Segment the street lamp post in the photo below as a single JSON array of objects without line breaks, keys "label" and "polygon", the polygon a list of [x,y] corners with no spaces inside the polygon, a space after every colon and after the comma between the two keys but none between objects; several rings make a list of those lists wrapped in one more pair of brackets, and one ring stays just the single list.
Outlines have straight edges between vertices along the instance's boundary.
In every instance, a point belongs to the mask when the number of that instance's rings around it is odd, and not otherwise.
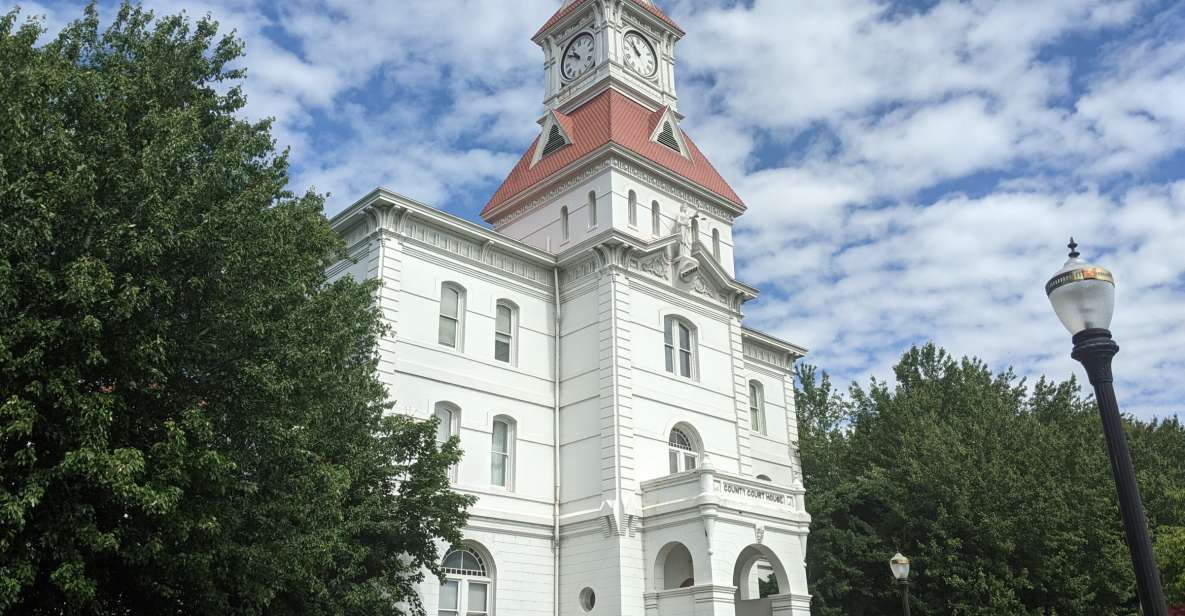
[{"label": "street lamp post", "polygon": [[1072,335],[1073,349],[1071,356],[1083,364],[1094,389],[1101,417],[1126,535],[1135,572],[1139,599],[1145,616],[1167,616],[1165,600],[1147,529],[1147,524],[1114,391],[1111,363],[1119,348],[1108,329],[1113,315],[1115,283],[1109,270],[1084,262],[1077,251],[1077,245],[1071,237],[1069,258],[1063,266],[1046,284],[1046,292],[1057,316]]},{"label": "street lamp post", "polygon": [[910,616],[909,595],[909,578],[910,560],[898,552],[889,561],[890,567],[893,575],[901,587],[902,591],[903,610],[904,616]]}]

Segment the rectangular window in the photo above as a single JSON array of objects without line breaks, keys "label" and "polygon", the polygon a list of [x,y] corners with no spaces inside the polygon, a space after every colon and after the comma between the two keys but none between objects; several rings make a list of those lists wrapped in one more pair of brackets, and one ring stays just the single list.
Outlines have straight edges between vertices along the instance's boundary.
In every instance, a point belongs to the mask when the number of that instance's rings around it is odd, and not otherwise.
[{"label": "rectangular window", "polygon": [[680,472],[679,464],[680,454],[678,451],[672,450],[669,453],[669,461],[670,471],[672,474]]},{"label": "rectangular window", "polygon": [[459,581],[455,580],[447,580],[441,586],[439,597],[439,608],[438,612],[439,616],[457,616],[459,607]]},{"label": "rectangular window", "polygon": [[673,373],[675,372],[674,366],[675,358],[675,352],[674,350],[672,329],[669,324],[664,333],[665,341],[665,366],[667,371]]},{"label": "rectangular window", "polygon": [[764,434],[765,432],[762,393],[760,385],[755,381],[750,381],[749,387],[750,403],[751,425],[751,430]]},{"label": "rectangular window", "polygon": [[488,586],[484,583],[470,581],[467,585],[468,589],[466,612],[466,616],[486,616],[488,613],[487,609],[488,599]]},{"label": "rectangular window", "polygon": [[444,443],[451,437],[452,421],[452,414],[450,410],[438,408],[435,413],[438,423],[436,439],[438,443]]},{"label": "rectangular window", "polygon": [[493,422],[492,447],[491,474],[491,484],[506,488],[509,462],[509,425],[501,420]]},{"label": "rectangular window", "polygon": [[680,322],[678,325],[679,335],[679,374],[685,377],[691,377],[691,367],[692,363],[690,330]]},{"label": "rectangular window", "polygon": [[511,353],[513,338],[513,312],[508,306],[502,305],[498,305],[496,311],[495,338],[495,359],[500,361],[507,362],[511,362]]},{"label": "rectangular window", "polygon": [[456,348],[459,328],[461,300],[459,291],[451,287],[442,288],[438,335],[438,342],[445,346]]}]

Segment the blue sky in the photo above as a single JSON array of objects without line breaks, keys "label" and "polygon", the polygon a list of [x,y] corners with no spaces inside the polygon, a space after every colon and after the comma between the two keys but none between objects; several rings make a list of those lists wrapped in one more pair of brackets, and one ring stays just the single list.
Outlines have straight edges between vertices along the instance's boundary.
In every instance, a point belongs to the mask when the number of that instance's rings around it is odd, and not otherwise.
[{"label": "blue sky", "polygon": [[[1185,74],[1185,3],[1171,1],[1033,0],[894,2],[867,0],[656,0],[688,33],[677,49],[677,77],[684,127],[750,206],[738,224],[739,274],[763,292],[746,310],[748,323],[812,348],[810,360],[843,381],[890,376],[890,367],[908,345],[932,340],[954,353],[977,355],[996,367],[1063,378],[1080,371],[1068,356],[1070,343],[1047,304],[1041,285],[1063,263],[1068,235],[1075,234],[1086,257],[1112,268],[1119,282],[1114,331],[1122,349],[1116,363],[1120,399],[1129,411],[1147,417],[1185,409]],[[277,141],[292,148],[293,188],[328,192],[331,215],[378,185],[472,219],[534,136],[543,94],[542,53],[528,38],[559,6],[559,0],[450,0],[348,1],[164,0],[145,3],[161,13],[211,14],[247,42],[249,116],[275,116]],[[20,2],[26,14],[44,14],[51,30],[80,14],[83,2]]]}]

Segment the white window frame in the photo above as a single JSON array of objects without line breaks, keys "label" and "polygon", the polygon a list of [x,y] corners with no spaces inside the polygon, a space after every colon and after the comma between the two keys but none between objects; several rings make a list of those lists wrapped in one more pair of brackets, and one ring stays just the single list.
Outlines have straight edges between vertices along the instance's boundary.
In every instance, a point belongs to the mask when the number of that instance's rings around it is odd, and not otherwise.
[{"label": "white window frame", "polygon": [[[445,427],[448,437],[458,437],[460,425],[460,408],[456,405],[450,402],[444,401],[435,402],[434,409],[434,415],[440,422],[440,426]],[[451,465],[448,471],[450,482],[456,482],[457,478],[457,465]],[[441,433],[438,426],[437,439],[438,444],[442,442],[440,438]]]},{"label": "white window frame", "polygon": [[[496,302],[494,318],[494,360],[516,365],[518,333],[518,306],[509,300],[501,299]],[[509,312],[508,330],[504,331],[500,330],[499,313],[504,310]],[[508,349],[507,359],[498,358],[498,346],[499,342],[505,342]]]},{"label": "white window frame", "polygon": [[[698,379],[697,361],[698,361],[696,328],[691,322],[679,316],[668,315],[664,323],[664,367],[669,374],[694,380]],[[686,329],[686,345],[682,333]]]},{"label": "white window frame", "polygon": [[[500,488],[510,491],[514,490],[516,447],[516,423],[514,419],[505,415],[494,416],[491,426],[490,439],[491,452],[490,463],[490,485]],[[498,449],[497,435],[499,423],[505,426],[506,440],[503,451]],[[497,483],[496,470],[496,463],[500,459],[503,465],[503,472],[502,483]]]},{"label": "white window frame", "polygon": [[[450,584],[455,584],[457,601],[455,605],[449,606],[443,605],[443,591],[438,596],[437,616],[494,616],[495,577],[482,554],[468,546],[461,546],[448,551],[441,562],[447,578],[441,584],[441,589]],[[443,566],[455,553],[460,553],[463,559],[466,554],[477,560],[480,569],[450,568]],[[485,587],[485,610],[475,610],[469,604],[470,586],[481,585]]]},{"label": "white window frame", "polygon": [[764,435],[768,434],[768,429],[766,418],[764,388],[762,383],[754,378],[749,381],[749,395],[750,429],[754,432]]},{"label": "white window frame", "polygon": [[588,193],[588,205],[589,229],[596,228],[598,224],[597,201],[595,190]]},{"label": "white window frame", "polygon": [[702,447],[699,442],[698,434],[687,426],[680,424],[672,428],[668,436],[668,458],[669,470],[671,474],[694,470],[700,467],[700,457],[702,453]]},{"label": "white window frame", "polygon": [[636,228],[638,223],[638,219],[637,196],[635,190],[630,190],[628,193],[628,222],[629,226]]},{"label": "white window frame", "polygon": [[[445,347],[454,349],[458,351],[463,351],[464,345],[464,331],[466,292],[464,287],[454,282],[444,282],[441,286],[438,314],[438,344]],[[457,294],[456,315],[445,315],[445,293],[451,291]],[[444,325],[446,320],[452,323],[454,331],[453,344],[449,344],[442,339],[440,327]]]}]

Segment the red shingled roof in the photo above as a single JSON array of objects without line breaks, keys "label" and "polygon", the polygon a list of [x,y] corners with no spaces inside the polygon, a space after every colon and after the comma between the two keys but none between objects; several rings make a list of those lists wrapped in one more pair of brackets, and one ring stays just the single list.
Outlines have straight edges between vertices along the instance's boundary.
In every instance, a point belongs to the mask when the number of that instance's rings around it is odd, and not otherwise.
[{"label": "red shingled roof", "polygon": [[573,142],[541,159],[534,167],[530,166],[539,136],[530,146],[482,211],[482,218],[489,221],[498,208],[512,198],[565,169],[571,163],[611,142],[623,147],[661,166],[734,204],[742,211],[745,207],[740,198],[707,160],[688,136],[678,128],[690,154],[689,159],[649,138],[665,112],[665,107],[654,112],[611,88],[567,115],[554,112]]},{"label": "red shingled roof", "polygon": [[[569,5],[561,8],[550,18],[546,22],[536,33],[533,38],[538,36],[582,5],[587,0],[576,0]],[[671,19],[655,5],[645,0],[633,0],[634,4],[644,9],[660,19],[674,29],[682,36],[685,32]]]}]

